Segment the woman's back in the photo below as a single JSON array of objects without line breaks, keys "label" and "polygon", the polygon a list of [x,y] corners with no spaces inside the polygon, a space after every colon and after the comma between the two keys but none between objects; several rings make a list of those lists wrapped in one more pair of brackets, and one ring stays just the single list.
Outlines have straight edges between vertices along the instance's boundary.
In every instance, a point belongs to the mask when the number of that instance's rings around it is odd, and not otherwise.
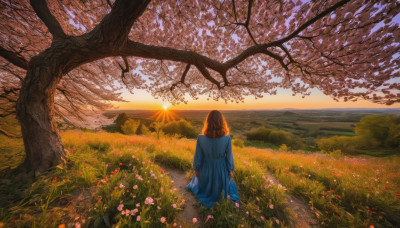
[{"label": "woman's back", "polygon": [[199,135],[198,139],[200,148],[203,152],[204,157],[208,159],[221,159],[225,158],[226,149],[228,145],[230,139],[230,135],[220,137],[218,138],[208,138],[207,136],[203,135]]}]

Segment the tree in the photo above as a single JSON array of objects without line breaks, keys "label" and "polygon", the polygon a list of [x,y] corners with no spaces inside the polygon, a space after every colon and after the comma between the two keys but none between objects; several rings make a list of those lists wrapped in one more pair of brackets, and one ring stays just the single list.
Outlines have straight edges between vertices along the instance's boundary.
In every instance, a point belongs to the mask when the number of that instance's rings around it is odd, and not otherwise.
[{"label": "tree", "polygon": [[124,123],[121,127],[121,131],[125,134],[131,135],[129,134],[134,134],[136,133],[138,128],[140,124],[140,121],[136,121],[132,119],[128,119],[128,120],[124,122]]},{"label": "tree", "polygon": [[20,122],[26,153],[26,158],[23,165],[27,170],[43,171],[62,160],[64,152],[56,127],[56,120],[75,122],[85,122],[88,110],[99,111],[110,105],[110,101],[121,100],[118,92],[121,87],[149,89],[155,97],[162,97],[173,102],[186,102],[185,93],[195,99],[203,93],[213,99],[241,102],[246,95],[261,97],[264,93],[275,94],[278,87],[291,88],[296,93],[307,95],[309,88],[318,88],[335,99],[354,100],[361,98],[388,104],[399,101],[400,84],[393,80],[399,77],[399,51],[400,31],[397,23],[391,21],[399,12],[399,1],[319,0],[306,2],[289,0],[285,1],[239,0],[226,1],[136,0],[59,1],[53,0],[9,1],[0,0],[0,45],[1,115],[16,113]]}]

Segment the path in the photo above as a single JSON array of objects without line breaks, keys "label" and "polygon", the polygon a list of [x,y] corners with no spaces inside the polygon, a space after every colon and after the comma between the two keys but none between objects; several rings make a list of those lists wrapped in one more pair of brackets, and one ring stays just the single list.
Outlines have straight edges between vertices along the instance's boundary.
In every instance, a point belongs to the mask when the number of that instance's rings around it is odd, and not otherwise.
[{"label": "path", "polygon": [[177,224],[181,225],[181,227],[200,227],[200,224],[194,225],[192,221],[193,217],[199,219],[199,213],[197,208],[192,204],[197,202],[195,196],[189,191],[185,188],[189,182],[185,177],[185,172],[172,168],[167,167],[160,164],[158,164],[174,182],[173,183],[174,186],[181,195],[183,195],[185,202],[185,208],[179,212],[177,220]]},{"label": "path", "polygon": [[[189,181],[185,177],[185,172],[175,169],[160,165],[174,182],[173,185],[181,195],[182,194],[185,200],[185,206],[184,210],[180,211],[177,219],[177,223],[184,227],[201,227],[201,225],[194,226],[192,222],[192,218],[199,218],[199,214],[197,208],[192,204],[197,201],[193,194],[185,188]],[[289,195],[287,200],[289,204],[290,209],[294,212],[296,219],[295,227],[302,228],[316,228],[320,227],[317,219],[315,215],[308,204],[307,204],[301,199],[291,195]],[[282,186],[278,180],[271,175],[272,174],[267,173],[268,180],[273,184]]]},{"label": "path", "polygon": [[[303,199],[298,198],[292,195],[288,195],[287,199],[289,204],[290,209],[294,212],[296,219],[295,227],[304,228],[316,228],[320,227],[317,219],[315,215],[308,204],[305,203]],[[267,173],[268,179],[270,183],[284,187],[278,180],[269,173]]]}]

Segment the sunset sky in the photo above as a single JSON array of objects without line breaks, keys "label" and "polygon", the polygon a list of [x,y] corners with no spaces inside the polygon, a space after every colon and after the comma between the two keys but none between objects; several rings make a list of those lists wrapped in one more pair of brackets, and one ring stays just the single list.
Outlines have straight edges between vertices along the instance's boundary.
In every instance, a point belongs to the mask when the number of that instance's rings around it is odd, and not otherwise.
[{"label": "sunset sky", "polygon": [[188,103],[171,106],[168,102],[164,102],[160,99],[154,99],[150,94],[143,90],[135,90],[135,94],[131,94],[128,92],[123,92],[123,98],[129,102],[122,102],[114,103],[117,108],[115,109],[141,109],[156,110],[161,109],[165,104],[169,109],[182,110],[209,110],[213,109],[226,110],[261,109],[283,109],[287,108],[304,109],[342,108],[400,108],[400,104],[399,103],[389,106],[377,104],[368,101],[362,100],[355,102],[336,102],[330,97],[325,95],[317,89],[313,89],[310,96],[306,96],[303,100],[300,95],[293,96],[290,90],[279,89],[276,95],[270,95],[266,94],[262,99],[254,99],[254,97],[247,97],[243,103],[235,104],[237,103],[226,103],[223,101],[207,101],[205,97],[201,97],[197,100],[188,99]]}]

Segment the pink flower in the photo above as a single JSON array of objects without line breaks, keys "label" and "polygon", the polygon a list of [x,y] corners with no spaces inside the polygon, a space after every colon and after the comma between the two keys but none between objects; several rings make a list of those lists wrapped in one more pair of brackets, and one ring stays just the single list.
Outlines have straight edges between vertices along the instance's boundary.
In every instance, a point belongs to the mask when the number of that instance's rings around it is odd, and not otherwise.
[{"label": "pink flower", "polygon": [[236,202],[235,205],[238,209],[239,207],[239,203]]},{"label": "pink flower", "polygon": [[138,211],[138,210],[136,207],[135,209],[130,212],[133,212],[135,215]]},{"label": "pink flower", "polygon": [[136,221],[140,221],[140,216],[137,216]]},{"label": "pink flower", "polygon": [[273,203],[272,205],[271,203],[269,206],[270,209],[273,209],[274,207]]},{"label": "pink flower", "polygon": [[173,223],[173,227],[177,226],[177,224],[175,223]]},{"label": "pink flower", "polygon": [[197,218],[193,218],[192,220],[194,224],[195,223],[198,221]]},{"label": "pink flower", "polygon": [[160,223],[164,223],[166,221],[165,217],[161,217],[160,221],[162,222]]},{"label": "pink flower", "polygon": [[206,220],[205,223],[210,219],[213,219],[213,215],[208,215]]},{"label": "pink flower", "polygon": [[148,197],[146,198],[144,203],[147,205],[147,204],[151,204],[154,205],[154,200],[150,197]]},{"label": "pink flower", "polygon": [[249,215],[249,213],[250,212],[246,211],[246,214]]},{"label": "pink flower", "polygon": [[133,189],[138,189],[138,187],[139,186],[135,185],[134,184]]},{"label": "pink flower", "polygon": [[172,204],[172,207],[175,208],[178,206],[176,204]]},{"label": "pink flower", "polygon": [[140,207],[140,203],[138,203],[137,202],[136,207]]},{"label": "pink flower", "polygon": [[124,188],[125,186],[121,183],[119,186],[119,188]]},{"label": "pink flower", "polygon": [[118,211],[122,211],[122,210],[124,206],[125,205],[121,204],[117,207]]},{"label": "pink flower", "polygon": [[75,224],[75,228],[81,228],[81,224],[78,222]]},{"label": "pink flower", "polygon": [[262,216],[259,217],[262,219],[260,220],[265,221],[265,218]]},{"label": "pink flower", "polygon": [[276,219],[275,221],[278,225],[279,223],[279,219]]},{"label": "pink flower", "polygon": [[126,209],[125,214],[127,216],[131,215],[130,214],[130,210]]}]

